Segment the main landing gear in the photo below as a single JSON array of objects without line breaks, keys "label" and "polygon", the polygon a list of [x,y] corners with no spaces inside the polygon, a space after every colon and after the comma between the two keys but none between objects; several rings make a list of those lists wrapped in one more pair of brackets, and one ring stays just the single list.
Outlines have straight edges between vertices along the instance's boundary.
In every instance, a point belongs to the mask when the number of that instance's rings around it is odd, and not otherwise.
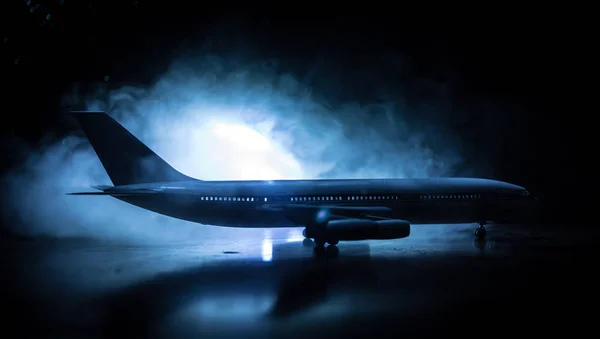
[{"label": "main landing gear", "polygon": [[486,235],[487,235],[487,231],[484,225],[484,223],[480,223],[478,228],[475,230],[474,234],[475,238],[481,240],[485,239]]}]

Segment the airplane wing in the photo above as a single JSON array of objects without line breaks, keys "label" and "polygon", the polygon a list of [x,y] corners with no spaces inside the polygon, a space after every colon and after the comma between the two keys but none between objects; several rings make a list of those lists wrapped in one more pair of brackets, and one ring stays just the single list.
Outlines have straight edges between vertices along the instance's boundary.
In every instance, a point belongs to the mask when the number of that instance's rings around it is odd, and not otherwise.
[{"label": "airplane wing", "polygon": [[264,207],[268,209],[273,209],[284,210],[284,211],[292,214],[310,211],[314,211],[315,214],[321,211],[325,211],[330,218],[339,219],[348,219],[348,218],[372,220],[388,220],[389,218],[377,215],[378,213],[391,211],[391,208],[383,206],[355,206],[333,205],[322,205],[300,204],[279,204],[277,205],[265,205]]}]

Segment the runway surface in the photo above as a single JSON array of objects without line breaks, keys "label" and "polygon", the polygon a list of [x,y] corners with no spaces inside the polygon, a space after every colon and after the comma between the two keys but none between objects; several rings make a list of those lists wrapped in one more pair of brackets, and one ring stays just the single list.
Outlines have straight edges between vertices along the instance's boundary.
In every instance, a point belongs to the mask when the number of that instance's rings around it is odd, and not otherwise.
[{"label": "runway surface", "polygon": [[3,329],[21,337],[109,337],[204,338],[227,337],[237,338],[394,337],[428,337],[434,334],[477,336],[518,335],[586,335],[594,326],[598,284],[592,252],[599,232],[545,229],[542,225],[534,228],[516,225],[490,227],[487,242],[475,242],[472,236],[474,225],[432,225],[414,227],[410,238],[387,241],[364,241],[343,243],[321,255],[314,254],[312,243],[302,242],[301,229],[253,230],[252,234],[234,239],[213,234],[209,237],[174,243],[146,245],[79,239],[13,241],[2,241]]}]

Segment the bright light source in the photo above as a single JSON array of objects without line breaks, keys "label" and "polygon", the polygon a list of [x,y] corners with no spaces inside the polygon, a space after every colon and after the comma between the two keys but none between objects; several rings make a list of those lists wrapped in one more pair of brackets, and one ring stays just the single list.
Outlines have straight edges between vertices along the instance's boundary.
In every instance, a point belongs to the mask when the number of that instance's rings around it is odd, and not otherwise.
[{"label": "bright light source", "polygon": [[238,124],[213,121],[209,126],[209,132],[217,139],[209,142],[214,146],[210,148],[211,157],[208,161],[217,162],[212,164],[216,168],[221,168],[220,173],[227,177],[221,179],[256,180],[297,179],[302,177],[302,172],[300,166],[293,156],[267,137],[250,127],[242,124]]},{"label": "bright light source", "polygon": [[262,251],[261,255],[263,263],[264,262],[268,262],[272,261],[273,255],[273,244],[271,239],[263,239],[262,246]]},{"label": "bright light source", "polygon": [[264,152],[273,149],[269,141],[265,136],[254,130],[246,126],[220,123],[215,123],[212,127],[213,134],[219,138],[224,139],[229,142],[242,149],[254,151],[260,151]]}]

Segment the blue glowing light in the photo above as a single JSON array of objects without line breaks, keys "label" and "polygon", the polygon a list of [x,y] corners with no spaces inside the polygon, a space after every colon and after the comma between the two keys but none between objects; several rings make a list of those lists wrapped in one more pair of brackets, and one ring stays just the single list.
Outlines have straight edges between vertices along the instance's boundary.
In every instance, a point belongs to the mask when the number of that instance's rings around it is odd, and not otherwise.
[{"label": "blue glowing light", "polygon": [[318,212],[316,216],[316,221],[320,223],[323,222],[325,222],[328,218],[329,214],[328,211],[323,209]]}]

